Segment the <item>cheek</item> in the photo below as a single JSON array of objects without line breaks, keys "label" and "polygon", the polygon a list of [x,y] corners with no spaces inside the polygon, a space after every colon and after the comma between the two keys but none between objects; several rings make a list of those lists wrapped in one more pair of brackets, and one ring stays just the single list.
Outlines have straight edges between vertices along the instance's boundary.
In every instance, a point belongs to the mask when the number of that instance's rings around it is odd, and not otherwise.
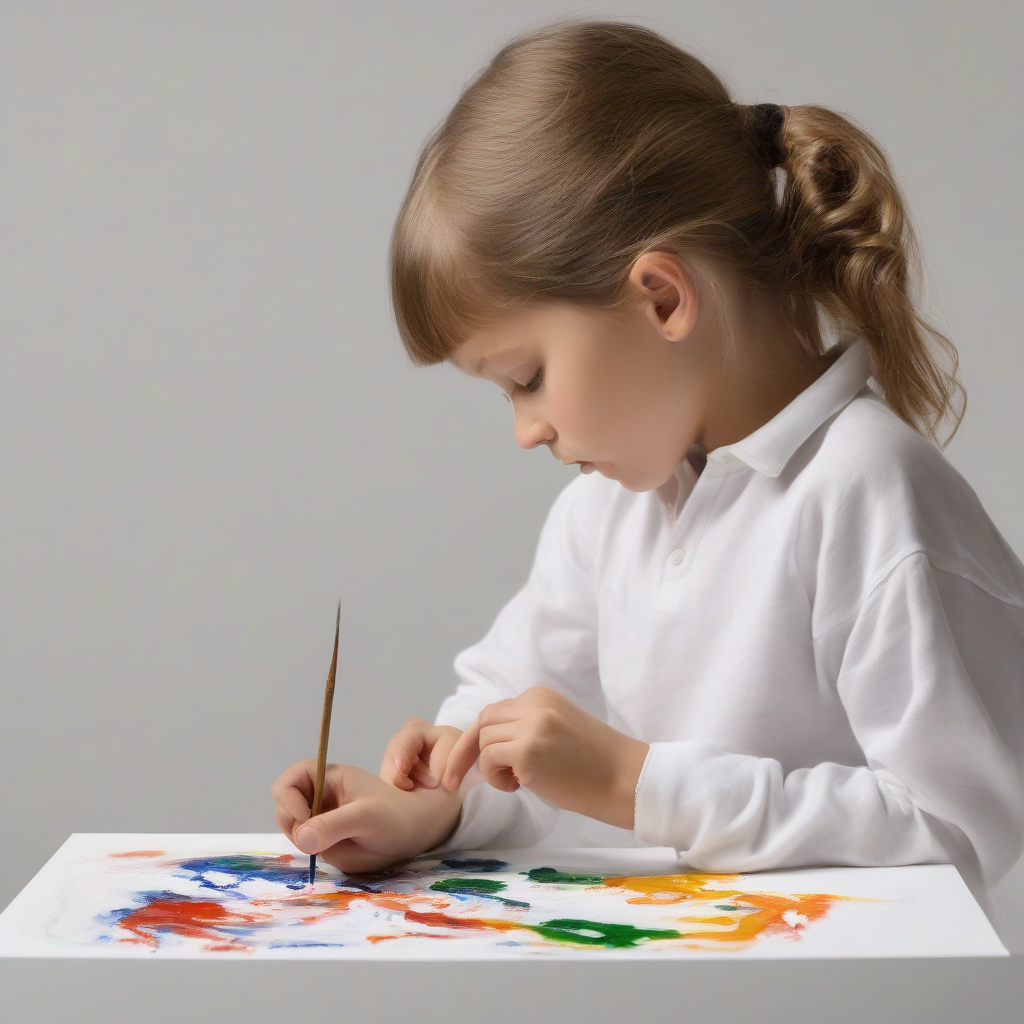
[{"label": "cheek", "polygon": [[559,433],[573,449],[593,454],[598,460],[661,463],[661,442],[672,444],[674,408],[667,377],[660,367],[636,360],[632,353],[605,349],[597,359],[590,350],[587,357],[565,366],[559,383],[568,385],[552,391],[551,413]]},{"label": "cheek", "polygon": [[624,410],[623,396],[615,386],[614,379],[601,372],[601,367],[589,365],[575,372],[573,387],[564,394],[559,404],[560,421],[559,430],[566,438],[582,442],[588,449],[593,448],[599,459],[602,452],[606,453],[617,437]]},{"label": "cheek", "polygon": [[616,447],[623,452],[631,451],[636,455],[652,451],[670,430],[668,415],[671,411],[671,403],[664,375],[644,373],[644,365],[628,364],[611,368],[603,380],[602,404],[604,432],[615,440]]}]

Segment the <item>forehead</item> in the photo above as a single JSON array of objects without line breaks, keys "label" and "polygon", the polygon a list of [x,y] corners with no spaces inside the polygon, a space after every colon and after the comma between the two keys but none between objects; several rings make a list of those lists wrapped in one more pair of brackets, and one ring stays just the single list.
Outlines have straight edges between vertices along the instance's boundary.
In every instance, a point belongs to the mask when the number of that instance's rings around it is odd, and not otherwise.
[{"label": "forehead", "polygon": [[476,331],[453,351],[449,357],[450,361],[462,371],[475,376],[483,376],[490,372],[499,374],[513,367],[525,358],[529,358],[529,341],[536,336],[534,319],[517,313],[502,316]]},{"label": "forehead", "polygon": [[547,302],[532,305],[525,308],[501,314],[461,343],[450,355],[450,361],[460,369],[474,376],[483,376],[489,372],[499,374],[537,356],[543,346],[580,329],[581,313],[566,303]]}]

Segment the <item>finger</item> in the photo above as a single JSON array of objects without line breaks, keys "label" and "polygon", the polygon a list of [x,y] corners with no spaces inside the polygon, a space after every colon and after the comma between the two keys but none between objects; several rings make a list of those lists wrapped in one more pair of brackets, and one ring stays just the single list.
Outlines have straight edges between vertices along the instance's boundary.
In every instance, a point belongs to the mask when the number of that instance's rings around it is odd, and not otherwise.
[{"label": "finger", "polygon": [[416,787],[416,783],[412,778],[395,773],[393,777],[381,776],[388,782],[396,788],[405,791],[411,791]]},{"label": "finger", "polygon": [[358,836],[366,824],[365,819],[366,805],[364,801],[357,801],[313,817],[301,823],[293,832],[292,840],[301,851],[308,854],[316,854],[344,840]]},{"label": "finger", "polygon": [[398,773],[393,761],[386,756],[382,762],[379,778],[396,788],[407,791],[414,788],[414,783],[408,776]]},{"label": "finger", "polygon": [[524,729],[521,721],[503,722],[496,724],[481,725],[478,743],[481,754],[487,746],[498,743],[507,743],[519,738],[524,734]]},{"label": "finger", "polygon": [[[299,779],[299,785],[278,790],[277,804],[285,812],[295,818],[298,823],[306,822],[311,816],[314,793],[316,765],[313,761],[301,763],[308,769],[308,777],[304,783]],[[336,764],[330,764],[326,766],[321,808],[323,812],[329,811],[343,802],[345,772],[347,766]]]},{"label": "finger", "polygon": [[443,780],[443,785],[446,790],[453,791],[459,787],[465,775],[476,761],[480,753],[479,743],[480,721],[476,720],[463,732],[454,745],[448,757]]},{"label": "finger", "polygon": [[489,744],[480,753],[480,771],[487,783],[497,789],[507,792],[512,792],[519,788],[520,783],[515,772],[514,764],[516,750],[511,742]]},{"label": "finger", "polygon": [[459,737],[445,730],[438,738],[431,751],[429,761],[429,768],[432,775],[438,780],[442,779],[450,756],[451,751]]},{"label": "finger", "polygon": [[426,740],[421,728],[407,725],[398,733],[393,736],[386,747],[382,765],[383,774],[383,763],[390,763],[399,775],[406,777],[423,750]]},{"label": "finger", "polygon": [[432,773],[427,763],[419,759],[411,770],[409,777],[417,784],[425,788],[432,789],[437,787],[439,783],[439,778]]},{"label": "finger", "polygon": [[271,795],[275,802],[280,802],[281,795],[292,789],[298,790],[306,799],[308,804],[312,802],[315,783],[316,763],[308,759],[296,763],[290,766],[276,779],[271,788]]},{"label": "finger", "polygon": [[508,698],[501,701],[495,702],[485,707],[478,716],[478,720],[482,725],[489,724],[495,724],[505,721],[513,720],[521,715],[521,711],[514,698]]},{"label": "finger", "polygon": [[280,808],[298,821],[305,821],[311,813],[310,806],[313,797],[312,790],[301,780],[297,778],[298,785],[280,786],[275,785],[272,792],[276,803]]},{"label": "finger", "polygon": [[294,817],[293,817],[278,806],[275,809],[275,820],[280,830],[290,839],[297,823]]},{"label": "finger", "polygon": [[414,785],[407,775],[399,772],[395,759],[387,751],[382,759],[381,768],[379,774],[380,778],[391,785],[397,788],[407,790],[414,788]]}]

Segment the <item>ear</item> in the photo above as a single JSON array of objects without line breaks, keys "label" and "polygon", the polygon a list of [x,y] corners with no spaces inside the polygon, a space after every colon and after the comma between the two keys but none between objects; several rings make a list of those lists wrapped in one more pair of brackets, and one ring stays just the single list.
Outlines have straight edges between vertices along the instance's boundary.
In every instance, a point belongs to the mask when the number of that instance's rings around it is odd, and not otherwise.
[{"label": "ear", "polygon": [[653,250],[638,256],[631,269],[629,279],[637,291],[637,298],[645,314],[658,331],[670,342],[678,342],[687,337],[697,322],[698,298],[694,277],[684,262],[669,252]]}]

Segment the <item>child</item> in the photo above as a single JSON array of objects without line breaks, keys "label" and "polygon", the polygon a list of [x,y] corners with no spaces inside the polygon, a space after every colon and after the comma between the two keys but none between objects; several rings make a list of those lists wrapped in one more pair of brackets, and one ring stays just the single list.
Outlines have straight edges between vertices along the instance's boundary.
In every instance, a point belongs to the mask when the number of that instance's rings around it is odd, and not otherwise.
[{"label": "child", "polygon": [[379,778],[350,766],[330,766],[325,812],[310,820],[312,762],[291,766],[273,786],[278,824],[298,847],[348,871],[372,870],[428,850],[530,844],[552,828],[560,807],[606,823],[608,842],[670,845],[690,869],[740,871],[818,864],[881,865],[953,861],[976,888],[993,884],[1020,855],[1024,818],[1024,568],[936,442],[944,425],[959,426],[964,403],[953,345],[923,320],[911,297],[917,247],[894,176],[880,147],[850,120],[820,106],[737,105],[707,66],[654,33],[625,23],[560,22],[510,42],[470,85],[423,151],[396,225],[391,252],[392,293],[400,333],[415,363],[449,362],[502,388],[513,407],[515,440],[582,469],[551,506],[528,578],[479,642],[455,657],[459,686],[432,723],[411,719],[388,745]]}]

